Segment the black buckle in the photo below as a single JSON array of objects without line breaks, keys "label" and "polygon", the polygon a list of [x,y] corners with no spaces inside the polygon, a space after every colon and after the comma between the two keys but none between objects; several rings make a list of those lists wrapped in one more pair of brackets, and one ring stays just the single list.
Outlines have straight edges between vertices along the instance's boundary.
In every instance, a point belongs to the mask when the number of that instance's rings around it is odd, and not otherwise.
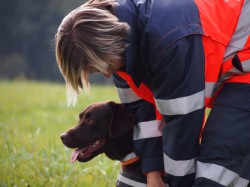
[{"label": "black buckle", "polygon": [[232,60],[232,65],[237,69],[242,72],[244,72],[243,69],[241,62],[238,56],[239,55],[235,55],[233,59]]}]

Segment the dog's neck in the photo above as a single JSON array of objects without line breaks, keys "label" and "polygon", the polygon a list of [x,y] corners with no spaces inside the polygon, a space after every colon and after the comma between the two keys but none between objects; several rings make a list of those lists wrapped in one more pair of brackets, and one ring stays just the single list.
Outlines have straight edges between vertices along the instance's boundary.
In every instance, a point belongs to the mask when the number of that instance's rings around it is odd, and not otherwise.
[{"label": "dog's neck", "polygon": [[136,156],[134,152],[132,152],[122,159],[120,161],[122,168],[125,172],[133,173],[133,175],[136,175],[141,177],[145,177],[146,176],[142,173],[141,160],[140,161],[139,157]]},{"label": "dog's neck", "polygon": [[115,139],[108,139],[108,145],[106,145],[108,149],[106,149],[104,153],[108,156],[107,157],[111,159],[112,160],[117,160],[122,161],[122,159],[123,159],[134,150],[133,141],[133,132],[132,130],[128,132],[123,134],[123,135]]}]

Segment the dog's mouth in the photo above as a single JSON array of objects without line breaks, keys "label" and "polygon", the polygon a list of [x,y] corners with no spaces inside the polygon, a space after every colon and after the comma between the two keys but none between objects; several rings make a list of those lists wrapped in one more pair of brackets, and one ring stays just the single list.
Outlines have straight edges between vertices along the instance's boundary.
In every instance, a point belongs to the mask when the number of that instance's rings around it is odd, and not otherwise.
[{"label": "dog's mouth", "polygon": [[71,158],[71,162],[73,163],[77,160],[83,161],[84,160],[90,158],[93,153],[94,153],[104,145],[106,141],[105,139],[97,139],[96,141],[82,148],[78,148],[72,153]]}]

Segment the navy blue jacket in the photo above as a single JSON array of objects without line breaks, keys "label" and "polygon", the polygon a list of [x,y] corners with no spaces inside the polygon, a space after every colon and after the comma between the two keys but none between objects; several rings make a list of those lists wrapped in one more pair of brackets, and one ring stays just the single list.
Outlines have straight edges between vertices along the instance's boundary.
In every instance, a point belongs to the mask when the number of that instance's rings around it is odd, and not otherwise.
[{"label": "navy blue jacket", "polygon": [[115,12],[121,22],[125,22],[130,25],[131,29],[128,41],[129,45],[125,53],[125,58],[126,66],[119,71],[125,72],[132,78],[135,85],[139,88],[141,84],[145,84],[149,90],[151,90],[158,110],[163,116],[162,120],[156,119],[156,114],[154,104],[140,97],[131,89],[131,85],[117,74],[113,76],[121,101],[125,104],[133,111],[136,116],[138,124],[134,129],[134,144],[136,153],[141,159],[144,174],[150,171],[165,171],[167,175],[167,180],[172,184],[176,183],[191,184],[194,179],[195,167],[195,159],[198,151],[199,143],[199,137],[204,115],[204,91],[205,87],[204,68],[204,55],[201,37],[203,32],[196,4],[191,0],[119,0]]}]

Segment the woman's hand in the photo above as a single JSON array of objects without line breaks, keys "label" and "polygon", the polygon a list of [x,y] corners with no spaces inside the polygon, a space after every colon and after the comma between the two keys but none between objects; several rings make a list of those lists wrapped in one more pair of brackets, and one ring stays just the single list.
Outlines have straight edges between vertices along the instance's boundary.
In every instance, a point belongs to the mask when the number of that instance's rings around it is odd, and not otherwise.
[{"label": "woman's hand", "polygon": [[165,184],[162,179],[161,174],[159,171],[151,171],[153,172],[148,172],[147,175],[147,187],[166,187],[169,186]]}]

